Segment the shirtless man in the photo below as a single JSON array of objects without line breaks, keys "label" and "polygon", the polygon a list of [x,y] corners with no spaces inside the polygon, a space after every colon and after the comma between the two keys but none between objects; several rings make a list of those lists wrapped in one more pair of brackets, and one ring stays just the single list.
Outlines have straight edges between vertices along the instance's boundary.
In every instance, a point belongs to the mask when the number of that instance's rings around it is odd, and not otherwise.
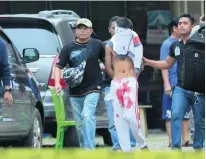
[{"label": "shirtless man", "polygon": [[[129,129],[131,129],[136,141],[140,148],[147,148],[140,126],[139,110],[138,105],[138,84],[137,79],[139,75],[142,58],[143,49],[137,34],[131,30],[132,22],[127,18],[121,18],[116,21],[115,34],[110,41],[112,45],[107,44],[105,48],[105,64],[106,70],[108,74],[112,79],[111,83],[110,94],[105,97],[105,101],[112,100],[113,104],[114,114],[114,121],[119,141],[121,148],[124,152],[128,152],[132,151],[130,140]],[[112,48],[109,46],[113,46]]]}]

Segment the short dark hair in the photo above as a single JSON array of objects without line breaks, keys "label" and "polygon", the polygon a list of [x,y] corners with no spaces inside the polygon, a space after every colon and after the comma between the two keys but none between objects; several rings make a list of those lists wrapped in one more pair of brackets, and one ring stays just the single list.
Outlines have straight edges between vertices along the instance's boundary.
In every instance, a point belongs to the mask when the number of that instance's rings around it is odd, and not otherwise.
[{"label": "short dark hair", "polygon": [[184,17],[189,19],[190,20],[192,25],[195,23],[195,19],[194,18],[191,14],[187,13],[185,13],[179,16],[179,19]]},{"label": "short dark hair", "polygon": [[177,27],[178,25],[179,17],[175,17],[174,19],[173,17],[173,21],[172,19],[168,25],[169,32],[170,36],[171,34],[174,30],[173,31],[173,27]]},{"label": "short dark hair", "polygon": [[129,22],[129,27],[132,31],[133,29],[133,21],[132,23],[131,19],[127,18]]},{"label": "short dark hair", "polygon": [[118,16],[114,16],[110,19],[109,24],[109,28],[111,26],[112,22],[116,22],[118,18],[119,19],[121,17]]},{"label": "short dark hair", "polygon": [[132,21],[128,18],[124,17],[119,18],[121,19],[117,19],[116,24],[117,22],[117,26],[124,28],[128,28],[133,29],[133,25]]}]

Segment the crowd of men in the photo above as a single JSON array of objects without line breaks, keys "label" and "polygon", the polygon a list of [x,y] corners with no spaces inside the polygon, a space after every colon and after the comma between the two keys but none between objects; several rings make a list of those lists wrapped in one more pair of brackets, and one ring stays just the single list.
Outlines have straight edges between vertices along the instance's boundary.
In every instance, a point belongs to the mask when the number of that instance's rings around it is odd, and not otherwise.
[{"label": "crowd of men", "polygon": [[[148,150],[147,144],[141,130],[138,102],[138,78],[143,70],[143,65],[161,69],[164,83],[163,106],[162,117],[166,122],[166,129],[169,141],[169,146],[173,149],[181,149],[182,146],[192,146],[188,139],[189,115],[191,109],[194,116],[195,128],[194,137],[192,145],[194,149],[203,149],[205,140],[205,115],[202,110],[205,110],[205,94],[186,90],[180,86],[180,70],[182,63],[182,54],[186,42],[190,37],[194,24],[194,17],[189,14],[183,14],[172,20],[168,26],[171,33],[169,37],[163,43],[160,50],[160,61],[151,60],[143,57],[143,46],[138,35],[133,29],[133,23],[129,18],[116,16],[111,18],[108,29],[112,37],[108,40],[103,42],[99,40],[90,38],[92,33],[92,23],[89,19],[83,18],[77,21],[76,39],[62,48],[55,70],[55,90],[57,94],[61,90],[61,86],[59,82],[62,75],[70,82],[69,97],[72,108],[80,145],[84,149],[95,149],[95,133],[96,127],[95,112],[102,88],[105,93],[105,103],[107,108],[109,129],[111,136],[114,151],[120,151],[129,152],[134,151],[137,147]],[[10,92],[10,71],[8,65],[8,56],[5,44],[0,40],[0,78],[3,82],[4,92],[1,96],[12,106],[12,95]],[[99,61],[100,59],[105,65],[107,76],[103,82]],[[73,71],[67,71],[67,75],[64,76],[64,69],[73,68]],[[200,23],[204,23],[203,16]]]}]

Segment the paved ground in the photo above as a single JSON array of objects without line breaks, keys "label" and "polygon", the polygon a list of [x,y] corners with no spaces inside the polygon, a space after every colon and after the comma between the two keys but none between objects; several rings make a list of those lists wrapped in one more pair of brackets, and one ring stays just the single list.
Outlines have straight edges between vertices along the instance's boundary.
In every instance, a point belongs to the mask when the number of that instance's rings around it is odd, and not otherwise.
[{"label": "paved ground", "polygon": [[[147,138],[146,139],[148,146],[149,149],[152,150],[171,151],[170,150],[172,149],[168,148],[168,141],[166,133],[162,131],[158,130],[149,130],[149,133]],[[44,147],[54,147],[55,143],[55,138],[52,138],[48,137],[50,138],[45,138],[43,139],[43,143]],[[104,143],[102,138],[101,136],[97,136],[96,139],[96,145],[99,146],[104,147]],[[186,151],[194,151],[192,147],[185,147],[181,150]]]}]

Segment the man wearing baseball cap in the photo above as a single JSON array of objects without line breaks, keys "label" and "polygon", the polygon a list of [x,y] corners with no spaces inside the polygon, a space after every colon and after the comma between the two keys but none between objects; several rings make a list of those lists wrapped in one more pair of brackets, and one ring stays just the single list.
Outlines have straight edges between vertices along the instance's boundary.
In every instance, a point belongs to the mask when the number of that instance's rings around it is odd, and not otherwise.
[{"label": "man wearing baseball cap", "polygon": [[[86,63],[83,74],[83,78],[81,82],[77,86],[73,87],[70,84],[69,87],[70,102],[72,107],[74,119],[76,123],[76,126],[80,144],[80,147],[86,149],[95,149],[95,136],[96,124],[95,113],[99,98],[100,94],[102,78],[101,69],[100,70],[99,59],[103,62],[104,56],[104,49],[101,41],[94,39],[90,38],[92,33],[92,24],[90,20],[85,18],[77,20],[76,39],[71,42],[62,49],[59,57],[59,61],[56,65],[55,72],[55,91],[58,92],[61,88],[59,81],[62,73],[62,69],[66,67],[67,63],[69,66],[69,68],[77,68],[84,60]],[[74,80],[78,82],[79,78]]]}]

